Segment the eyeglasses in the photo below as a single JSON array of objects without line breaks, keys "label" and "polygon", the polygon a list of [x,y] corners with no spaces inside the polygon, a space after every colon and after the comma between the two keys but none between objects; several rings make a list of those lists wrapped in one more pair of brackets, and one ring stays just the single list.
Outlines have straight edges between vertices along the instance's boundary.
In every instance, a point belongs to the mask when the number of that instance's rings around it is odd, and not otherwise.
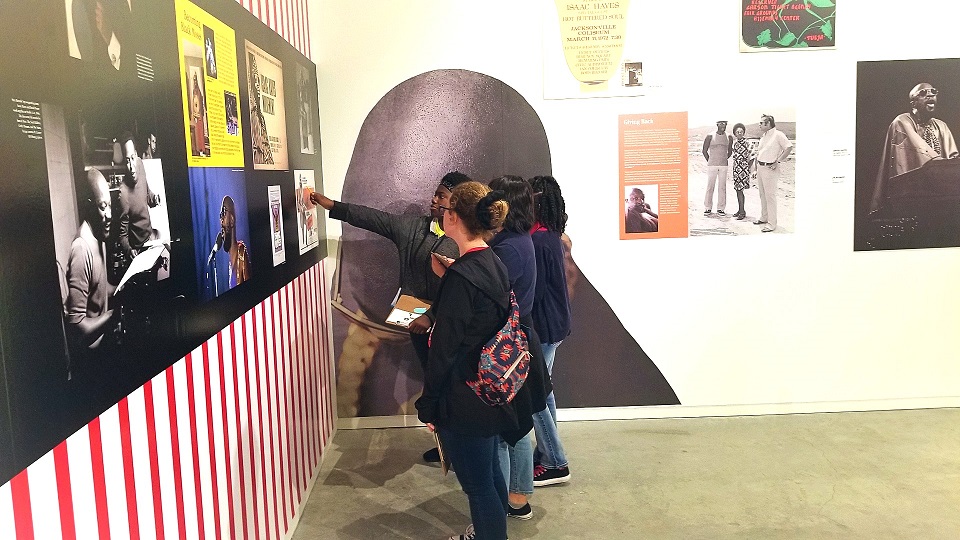
[{"label": "eyeglasses", "polygon": [[939,91],[935,88],[925,88],[919,90],[917,94],[918,97],[937,96]]},{"label": "eyeglasses", "polygon": [[437,206],[437,207],[441,212],[442,213],[445,211],[452,210],[452,208],[447,207],[440,205]]}]

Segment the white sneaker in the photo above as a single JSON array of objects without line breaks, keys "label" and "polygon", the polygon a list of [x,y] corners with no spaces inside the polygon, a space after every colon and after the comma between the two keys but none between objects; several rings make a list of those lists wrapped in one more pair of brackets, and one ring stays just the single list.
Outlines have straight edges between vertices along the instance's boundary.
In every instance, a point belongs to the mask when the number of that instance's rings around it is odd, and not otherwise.
[{"label": "white sneaker", "polygon": [[473,524],[469,524],[464,533],[465,534],[456,535],[449,537],[448,540],[474,540],[476,537],[476,535]]}]

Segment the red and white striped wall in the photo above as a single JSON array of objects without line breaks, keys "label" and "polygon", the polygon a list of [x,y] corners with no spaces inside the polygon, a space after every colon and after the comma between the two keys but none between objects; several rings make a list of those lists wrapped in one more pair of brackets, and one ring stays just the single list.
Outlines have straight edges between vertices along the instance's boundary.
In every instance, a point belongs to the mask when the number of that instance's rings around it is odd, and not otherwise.
[{"label": "red and white striped wall", "polygon": [[45,539],[286,539],[292,536],[294,524],[334,429],[333,381],[328,342],[328,302],[322,263],[316,265],[64,441],[0,489],[0,538],[14,540]]},{"label": "red and white striped wall", "polygon": [[240,4],[277,33],[308,58],[311,58],[310,49],[310,36],[308,20],[308,0],[237,0]]},{"label": "red and white striped wall", "polygon": [[[334,431],[333,376],[328,337],[329,306],[322,263],[316,265],[64,441],[0,488],[0,540],[60,539],[221,539],[289,539],[324,451]],[[310,46],[307,0],[237,0],[242,5],[309,58]]]}]

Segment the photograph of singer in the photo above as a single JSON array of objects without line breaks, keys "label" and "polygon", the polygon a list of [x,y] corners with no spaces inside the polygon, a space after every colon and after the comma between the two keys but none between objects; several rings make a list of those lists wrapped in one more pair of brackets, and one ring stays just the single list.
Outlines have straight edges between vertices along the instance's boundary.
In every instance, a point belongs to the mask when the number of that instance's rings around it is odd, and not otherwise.
[{"label": "photograph of singer", "polygon": [[191,168],[189,173],[191,191],[194,244],[197,272],[198,295],[201,301],[208,301],[249,280],[251,270],[249,240],[249,228],[243,170],[220,168]]}]

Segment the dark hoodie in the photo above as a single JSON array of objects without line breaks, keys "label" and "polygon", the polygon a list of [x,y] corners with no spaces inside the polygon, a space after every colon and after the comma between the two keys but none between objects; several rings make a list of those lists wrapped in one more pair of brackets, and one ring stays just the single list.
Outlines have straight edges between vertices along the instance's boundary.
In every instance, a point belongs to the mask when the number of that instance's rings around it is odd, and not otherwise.
[{"label": "dark hoodie", "polygon": [[[509,303],[509,281],[506,268],[490,248],[465,253],[450,266],[441,282],[437,299],[433,306],[436,320],[432,334],[423,392],[416,404],[419,419],[426,423],[431,423],[468,435],[486,437],[499,435],[512,444],[530,430],[531,415],[519,415],[513,403],[496,407],[485,405],[465,382],[470,379],[476,379],[481,348],[505,322]],[[526,431],[518,433],[526,425]]]}]

